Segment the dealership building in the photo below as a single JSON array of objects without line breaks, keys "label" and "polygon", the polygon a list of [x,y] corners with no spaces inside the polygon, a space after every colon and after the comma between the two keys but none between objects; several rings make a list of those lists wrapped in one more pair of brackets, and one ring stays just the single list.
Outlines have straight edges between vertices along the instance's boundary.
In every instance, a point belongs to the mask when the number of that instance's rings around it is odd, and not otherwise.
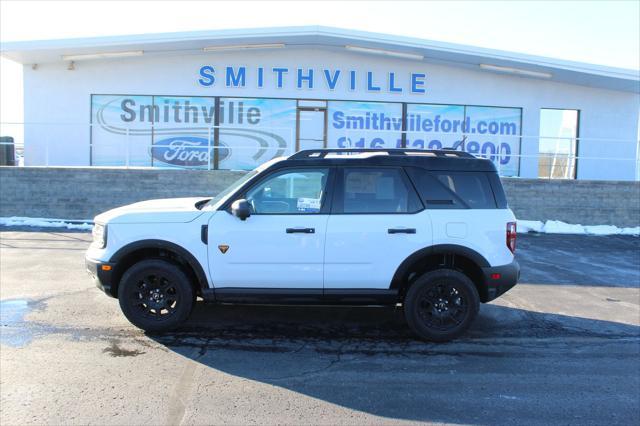
[{"label": "dealership building", "polygon": [[306,27],[213,31],[5,43],[1,55],[24,65],[24,153],[26,166],[110,166],[247,170],[278,156],[313,148],[377,148],[458,149],[492,159],[503,176],[609,180],[639,180],[638,147],[640,108],[640,80],[638,70],[628,70],[426,40],[316,26]]}]

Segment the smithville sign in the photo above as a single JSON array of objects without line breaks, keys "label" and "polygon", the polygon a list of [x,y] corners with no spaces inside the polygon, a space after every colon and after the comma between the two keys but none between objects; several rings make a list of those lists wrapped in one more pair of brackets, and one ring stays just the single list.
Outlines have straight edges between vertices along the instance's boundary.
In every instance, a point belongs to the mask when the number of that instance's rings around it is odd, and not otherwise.
[{"label": "smithville sign", "polygon": [[239,87],[247,87],[247,81],[253,81],[250,86],[259,89],[266,87],[284,88],[287,84],[287,79],[293,78],[296,89],[314,90],[321,86],[333,91],[339,86],[353,92],[363,87],[369,92],[378,92],[422,94],[426,93],[425,85],[426,73],[410,72],[407,80],[404,84],[400,83],[399,73],[389,71],[384,77],[373,71],[360,72],[353,70],[301,68],[275,67],[267,68],[263,67],[251,68],[244,66],[229,66],[217,68],[211,65],[204,65],[199,70],[198,84],[203,87],[211,87],[216,85],[218,78],[222,79],[226,88]]}]

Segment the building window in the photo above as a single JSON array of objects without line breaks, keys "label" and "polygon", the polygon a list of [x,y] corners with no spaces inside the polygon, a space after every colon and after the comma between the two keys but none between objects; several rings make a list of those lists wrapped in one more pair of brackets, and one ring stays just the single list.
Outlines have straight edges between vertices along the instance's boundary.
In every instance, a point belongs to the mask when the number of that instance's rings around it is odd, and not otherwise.
[{"label": "building window", "polygon": [[149,154],[152,143],[153,124],[158,118],[154,112],[155,108],[152,96],[123,95],[93,95],[91,99],[92,118],[91,125],[91,142],[90,146],[91,160],[91,166],[152,166],[152,159]]},{"label": "building window", "polygon": [[[164,168],[178,168],[207,169],[211,167],[214,142],[215,106],[215,97],[193,97],[153,96],[154,115],[153,121],[149,120],[149,125],[153,124],[152,130],[153,140],[153,145],[150,152],[151,156],[152,166]],[[140,120],[145,120],[140,109]]]},{"label": "building window", "polygon": [[521,125],[521,116],[522,110],[518,108],[451,105],[408,104],[406,117],[407,123],[407,148],[432,149],[452,148],[490,159],[502,176],[518,176],[519,172]]},{"label": "building window", "polygon": [[394,148],[433,149],[452,148],[490,159],[502,176],[519,176],[521,124],[522,108],[431,104],[406,104],[395,102],[305,100],[264,98],[142,95],[91,95],[91,164],[101,166],[135,166],[169,168],[250,170],[273,158],[292,154],[296,149],[337,148]]},{"label": "building window", "polygon": [[572,179],[576,178],[576,163],[579,117],[579,110],[553,109],[541,109],[540,121],[539,158],[539,178]]},{"label": "building window", "polygon": [[219,169],[250,170],[265,162],[277,157],[290,155],[295,152],[296,110],[296,101],[288,99],[244,98],[227,98],[221,97],[219,109],[220,120],[219,149]]},{"label": "building window", "polygon": [[402,147],[402,123],[403,117],[402,104],[398,103],[339,101],[328,101],[328,148],[397,148]]},{"label": "building window", "polygon": [[282,99],[116,95],[93,95],[91,104],[92,114],[91,137],[91,164],[99,166],[147,166],[167,168],[210,169],[216,168],[250,170],[275,157],[290,155],[295,151],[296,100]]}]

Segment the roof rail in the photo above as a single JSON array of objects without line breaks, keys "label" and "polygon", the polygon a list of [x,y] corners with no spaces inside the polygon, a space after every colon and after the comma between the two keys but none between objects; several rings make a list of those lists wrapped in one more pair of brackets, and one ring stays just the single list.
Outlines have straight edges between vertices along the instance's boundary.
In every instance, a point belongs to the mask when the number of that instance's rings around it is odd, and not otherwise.
[{"label": "roof rail", "polygon": [[466,152],[449,149],[436,150],[414,149],[392,148],[394,149],[376,148],[336,148],[334,149],[317,149],[303,150],[293,154],[289,158],[290,160],[311,159],[318,159],[325,158],[327,154],[336,153],[349,155],[350,154],[373,153],[383,153],[389,155],[399,155],[408,156],[413,154],[418,155],[431,155],[437,157],[448,157],[471,158],[477,158]]}]

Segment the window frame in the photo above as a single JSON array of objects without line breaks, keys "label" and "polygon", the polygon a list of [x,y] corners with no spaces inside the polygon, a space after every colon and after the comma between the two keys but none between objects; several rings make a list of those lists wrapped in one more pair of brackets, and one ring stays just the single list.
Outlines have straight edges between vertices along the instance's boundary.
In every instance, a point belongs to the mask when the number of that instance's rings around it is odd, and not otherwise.
[{"label": "window frame", "polygon": [[[337,168],[334,184],[333,199],[331,205],[331,215],[414,215],[425,211],[425,206],[418,192],[403,166],[378,166],[356,165],[350,165]],[[345,194],[344,190],[345,174],[346,169],[386,170],[398,170],[401,178],[407,189],[410,195],[411,191],[418,203],[419,209],[414,212],[344,212],[344,198]]]},{"label": "window frame", "polygon": [[268,171],[262,176],[259,177],[235,194],[229,203],[229,208],[225,209],[229,212],[233,202],[240,199],[246,199],[247,194],[252,190],[274,176],[275,175],[284,174],[297,171],[322,170],[327,170],[327,180],[325,184],[325,188],[321,202],[321,207],[319,212],[309,212],[305,213],[301,212],[273,213],[260,213],[252,212],[250,216],[286,216],[293,215],[298,216],[325,215],[331,212],[333,197],[333,192],[335,177],[335,167],[327,166],[315,165],[305,166],[300,164],[295,166],[281,167]]}]

